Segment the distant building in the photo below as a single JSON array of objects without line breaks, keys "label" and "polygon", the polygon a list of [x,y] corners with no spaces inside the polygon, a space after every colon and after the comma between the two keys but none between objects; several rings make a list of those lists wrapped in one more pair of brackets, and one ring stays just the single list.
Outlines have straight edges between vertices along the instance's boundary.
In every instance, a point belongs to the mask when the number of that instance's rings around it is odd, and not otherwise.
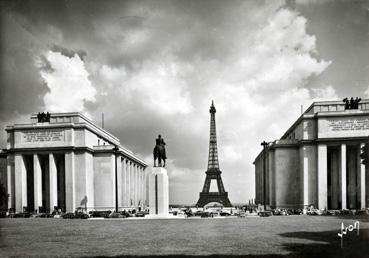
[{"label": "distant building", "polygon": [[[358,209],[368,207],[369,201],[369,180],[368,169],[361,162],[360,154],[364,145],[369,143],[369,100],[362,100],[355,109],[349,109],[342,101],[314,102],[285,133],[281,139],[270,143],[266,149],[265,194],[266,204],[273,208],[279,207],[284,208],[301,208],[312,205],[320,209]],[[256,204],[264,204],[264,185],[263,150],[254,160],[255,170]]]},{"label": "distant building", "polygon": [[[145,162],[130,151],[121,146],[119,139],[95,124],[80,113],[53,113],[48,115],[35,114],[31,116],[31,122],[27,124],[17,124],[6,127],[7,137],[7,146],[0,154],[0,183],[5,184],[9,195],[8,208],[20,212],[25,211],[52,212],[54,208],[73,213],[77,207],[99,210],[115,210],[115,158],[117,158],[118,192],[118,209],[143,207],[146,202],[146,183]],[[113,150],[114,146],[119,149]]]}]

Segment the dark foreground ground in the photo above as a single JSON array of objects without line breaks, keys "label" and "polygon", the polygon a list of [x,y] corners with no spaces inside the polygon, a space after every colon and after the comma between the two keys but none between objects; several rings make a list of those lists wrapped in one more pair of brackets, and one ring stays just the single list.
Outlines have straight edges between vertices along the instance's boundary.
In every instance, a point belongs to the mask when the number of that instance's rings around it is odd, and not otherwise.
[{"label": "dark foreground ground", "polygon": [[260,218],[194,219],[150,220],[113,219],[109,220],[77,220],[34,218],[26,219],[0,219],[0,257],[37,256],[35,257],[66,256],[88,257],[95,256],[114,256],[118,257],[129,256],[174,256],[178,257],[201,256],[221,257],[225,256],[238,257],[369,257],[369,222],[368,217],[361,217],[359,238],[354,231],[344,237],[344,248],[340,249],[340,240],[337,235],[343,221],[347,226],[354,223],[357,218],[349,217],[299,216],[275,216]]}]

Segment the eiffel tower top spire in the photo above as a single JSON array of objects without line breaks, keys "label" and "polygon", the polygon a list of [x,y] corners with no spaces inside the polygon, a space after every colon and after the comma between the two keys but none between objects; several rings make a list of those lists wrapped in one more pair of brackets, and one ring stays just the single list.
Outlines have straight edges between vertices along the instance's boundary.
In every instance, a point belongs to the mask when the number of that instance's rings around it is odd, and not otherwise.
[{"label": "eiffel tower top spire", "polygon": [[216,129],[215,116],[216,110],[214,105],[214,101],[212,99],[212,103],[209,111],[210,113],[210,132],[209,149],[208,168],[208,170],[219,170],[219,164],[218,157],[217,144]]}]

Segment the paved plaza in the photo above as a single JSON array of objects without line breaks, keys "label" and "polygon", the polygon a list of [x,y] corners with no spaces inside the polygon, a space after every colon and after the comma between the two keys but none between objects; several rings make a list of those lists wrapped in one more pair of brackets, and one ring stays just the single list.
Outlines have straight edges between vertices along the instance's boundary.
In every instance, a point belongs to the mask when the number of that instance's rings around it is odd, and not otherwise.
[{"label": "paved plaza", "polygon": [[[71,256],[75,257],[92,256],[183,256],[211,256],[278,257],[369,257],[369,217],[361,218],[346,217],[302,216],[284,216],[245,218],[209,218],[152,220],[144,219],[107,219],[103,220],[55,219],[32,218],[26,219],[0,219],[1,231],[0,257],[19,256],[47,257],[52,256]],[[340,249],[340,241],[337,235],[340,230],[342,221],[346,226],[353,224],[356,220],[360,220],[360,236],[356,236],[354,231],[347,234],[344,239],[344,248]]]}]

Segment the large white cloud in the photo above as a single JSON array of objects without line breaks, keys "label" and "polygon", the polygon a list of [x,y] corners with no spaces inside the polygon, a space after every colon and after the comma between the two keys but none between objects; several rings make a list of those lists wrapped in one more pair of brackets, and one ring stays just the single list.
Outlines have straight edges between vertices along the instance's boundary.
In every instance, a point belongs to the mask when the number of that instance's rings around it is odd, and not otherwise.
[{"label": "large white cloud", "polygon": [[369,98],[369,85],[364,93],[366,98]]},{"label": "large white cloud", "polygon": [[48,51],[45,56],[50,68],[48,69],[41,69],[40,74],[42,78],[47,85],[50,91],[44,96],[44,101],[45,107],[48,111],[57,112],[77,111],[81,112],[85,110],[84,105],[86,101],[95,101],[96,90],[92,85],[89,79],[89,74],[85,67],[83,60],[76,54],[72,57],[68,57],[58,52]]},{"label": "large white cloud", "polygon": [[117,68],[104,65],[98,70],[102,77],[102,81],[110,88],[113,88],[116,93],[120,94],[121,100],[131,105],[136,105],[141,106],[150,112],[154,111],[158,115],[166,116],[167,115],[186,114],[190,113],[193,109],[189,92],[186,85],[185,75],[190,66],[182,63],[173,61],[169,56],[163,60],[157,59],[147,61],[143,63],[133,72],[127,72],[124,67]]}]

